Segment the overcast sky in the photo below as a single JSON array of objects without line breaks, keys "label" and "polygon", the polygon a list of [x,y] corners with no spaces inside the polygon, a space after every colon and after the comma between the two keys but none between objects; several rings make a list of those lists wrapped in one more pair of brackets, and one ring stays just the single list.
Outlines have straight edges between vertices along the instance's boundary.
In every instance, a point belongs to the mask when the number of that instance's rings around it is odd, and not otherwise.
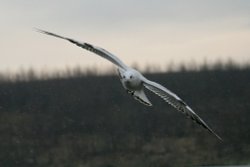
[{"label": "overcast sky", "polygon": [[130,65],[135,63],[140,67],[147,65],[151,65],[165,67],[170,63],[178,64],[183,62],[189,64],[192,62],[201,63],[205,60],[209,62],[232,59],[239,63],[250,62],[250,0],[244,0],[139,0],[77,0],[73,1],[63,0],[56,0],[52,1],[46,0],[27,0],[23,1],[17,0],[0,0],[0,25],[1,29],[0,34],[0,71],[17,71],[21,68],[26,69],[31,67],[41,71],[48,70],[61,69],[78,66],[87,67],[95,66],[112,67],[111,63],[99,57],[69,43],[52,37],[37,33],[32,29],[35,27],[50,31],[82,41],[85,41],[102,47],[117,55],[121,60]]}]

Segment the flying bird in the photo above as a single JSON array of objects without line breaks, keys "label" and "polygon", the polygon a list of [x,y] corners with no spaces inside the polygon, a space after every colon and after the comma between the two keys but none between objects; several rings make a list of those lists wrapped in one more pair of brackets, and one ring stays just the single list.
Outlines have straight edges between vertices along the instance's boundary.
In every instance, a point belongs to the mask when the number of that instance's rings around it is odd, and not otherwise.
[{"label": "flying bird", "polygon": [[174,93],[165,87],[159,84],[144,77],[141,73],[134,69],[124,64],[118,57],[104,49],[100,47],[84,42],[80,42],[76,40],[62,36],[46,31],[40,29],[36,29],[38,32],[66,40],[80,47],[98,55],[108,60],[114,64],[118,67],[117,69],[120,80],[127,93],[133,96],[137,100],[143,104],[148,106],[152,106],[152,104],[147,97],[143,89],[146,88],[154,93],[160,97],[166,102],[195,122],[206,129],[220,140],[222,140],[220,136],[215,133],[193,110],[180,98]]}]

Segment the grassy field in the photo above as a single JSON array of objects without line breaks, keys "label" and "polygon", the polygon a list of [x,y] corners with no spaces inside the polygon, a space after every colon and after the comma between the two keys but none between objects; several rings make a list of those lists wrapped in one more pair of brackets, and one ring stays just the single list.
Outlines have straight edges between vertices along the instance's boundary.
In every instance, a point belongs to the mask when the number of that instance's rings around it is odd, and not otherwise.
[{"label": "grassy field", "polygon": [[249,87],[250,79],[250,68],[234,68],[230,69],[204,69],[200,71],[186,71],[162,73],[146,74],[148,78],[159,82],[178,94],[223,138],[223,142],[218,140],[208,132],[183,116],[153,94],[147,93],[154,106],[150,107],[143,106],[127,94],[122,87],[117,76],[110,75],[98,76],[93,74],[89,75],[79,73],[70,77],[56,77],[48,79],[37,79],[33,76],[28,79],[9,80],[2,77],[0,84],[0,166],[7,167],[27,167],[31,166],[46,167],[139,167],[172,167],[218,165],[250,164],[250,126],[249,122],[250,116],[250,91]]}]

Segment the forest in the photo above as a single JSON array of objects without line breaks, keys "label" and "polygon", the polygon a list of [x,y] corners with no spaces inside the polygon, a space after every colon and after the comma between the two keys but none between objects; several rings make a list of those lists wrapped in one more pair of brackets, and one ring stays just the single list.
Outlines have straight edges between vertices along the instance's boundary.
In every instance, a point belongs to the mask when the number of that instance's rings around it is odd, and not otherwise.
[{"label": "forest", "polygon": [[158,82],[177,94],[218,134],[222,137],[223,141],[219,140],[206,130],[185,117],[182,113],[178,112],[154,94],[148,91],[146,93],[153,104],[152,108],[144,106],[130,96],[123,88],[117,75],[112,74],[98,75],[91,73],[83,73],[76,70],[72,75],[55,75],[51,77],[38,78],[32,71],[10,78],[0,75],[0,166],[5,167],[97,167],[187,167],[192,166],[250,164],[250,70],[250,66],[242,67],[229,66],[225,67],[220,66],[211,68],[204,67],[199,70],[189,70],[184,68],[178,71],[173,71],[153,73],[144,73],[147,78]]}]

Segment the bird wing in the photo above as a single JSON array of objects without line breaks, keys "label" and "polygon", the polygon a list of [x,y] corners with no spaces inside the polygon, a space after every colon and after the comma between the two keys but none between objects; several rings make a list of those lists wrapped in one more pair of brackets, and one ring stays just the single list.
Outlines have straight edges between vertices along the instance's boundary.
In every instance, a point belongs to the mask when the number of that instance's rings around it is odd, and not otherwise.
[{"label": "bird wing", "polygon": [[213,134],[219,139],[222,140],[220,136],[219,136],[203,121],[188,105],[181,99],[175,94],[166,88],[159,84],[155,82],[145,79],[144,79],[143,83],[145,87],[151,91],[159,96],[172,106],[183,113],[189,118],[203,127]]},{"label": "bird wing", "polygon": [[61,36],[50,32],[39,29],[35,29],[39,32],[44,34],[49,35],[66,40],[80,47],[96,54],[110,61],[116,65],[123,69],[127,69],[127,66],[117,57],[111,53],[102,48],[92,45],[88,43],[82,42],[77,41],[73,39]]}]

